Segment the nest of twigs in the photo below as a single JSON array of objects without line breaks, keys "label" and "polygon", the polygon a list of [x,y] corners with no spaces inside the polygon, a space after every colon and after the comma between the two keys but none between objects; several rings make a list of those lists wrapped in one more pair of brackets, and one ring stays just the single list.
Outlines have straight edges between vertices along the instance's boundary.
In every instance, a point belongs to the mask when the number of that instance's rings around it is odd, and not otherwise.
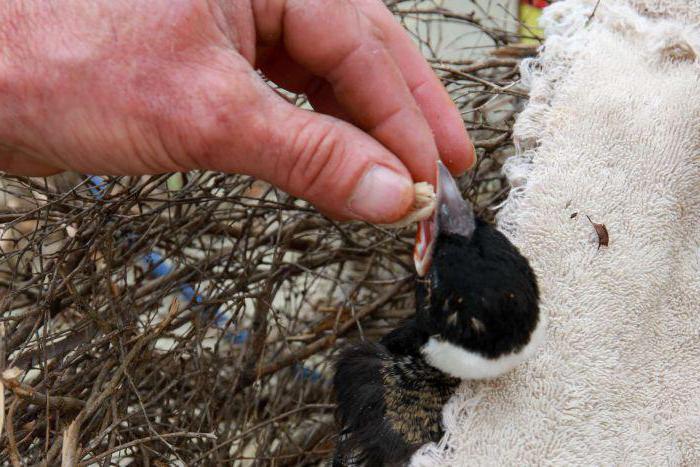
[{"label": "nest of twigs", "polygon": [[[333,355],[348,339],[377,339],[412,312],[412,228],[391,231],[361,223],[340,224],[324,218],[303,202],[249,177],[211,173],[189,173],[162,176],[97,178],[72,173],[46,179],[4,177],[0,185],[0,313],[3,429],[0,458],[3,464],[33,464],[138,465],[247,463],[282,465],[316,464],[329,457],[335,442],[334,404],[330,385]],[[502,160],[515,152],[510,139],[513,119],[526,94],[518,84],[518,60],[535,52],[535,46],[520,46],[514,19],[493,19],[500,5],[468,2],[462,13],[443,9],[432,2],[394,1],[389,5],[417,39],[459,105],[480,157],[476,170],[460,182],[481,215],[489,220],[509,189],[500,171]],[[455,41],[444,43],[443,28],[451,28]]]}]

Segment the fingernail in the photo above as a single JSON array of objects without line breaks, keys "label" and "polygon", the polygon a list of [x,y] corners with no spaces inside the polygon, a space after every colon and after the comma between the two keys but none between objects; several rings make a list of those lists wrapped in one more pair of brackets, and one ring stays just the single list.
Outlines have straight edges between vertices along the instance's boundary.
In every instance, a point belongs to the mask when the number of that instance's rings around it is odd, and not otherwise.
[{"label": "fingernail", "polygon": [[412,195],[413,185],[409,179],[383,166],[376,165],[369,169],[357,185],[349,203],[349,209],[363,219],[375,222],[389,222],[397,220],[404,212]]}]

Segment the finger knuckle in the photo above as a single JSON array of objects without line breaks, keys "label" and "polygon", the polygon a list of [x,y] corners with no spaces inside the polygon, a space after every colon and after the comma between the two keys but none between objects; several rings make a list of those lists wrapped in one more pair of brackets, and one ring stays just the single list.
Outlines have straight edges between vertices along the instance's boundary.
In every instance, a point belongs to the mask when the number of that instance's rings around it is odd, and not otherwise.
[{"label": "finger knuckle", "polygon": [[310,120],[302,125],[294,137],[292,143],[291,165],[286,174],[287,184],[295,193],[303,193],[307,196],[317,195],[331,188],[334,173],[342,161],[346,151],[343,139],[332,123],[314,120]]}]

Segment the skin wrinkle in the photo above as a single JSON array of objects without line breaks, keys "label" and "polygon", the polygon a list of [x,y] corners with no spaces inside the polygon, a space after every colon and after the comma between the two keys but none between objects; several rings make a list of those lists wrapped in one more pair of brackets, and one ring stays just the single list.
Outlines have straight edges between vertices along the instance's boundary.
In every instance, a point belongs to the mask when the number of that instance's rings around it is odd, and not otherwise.
[{"label": "skin wrinkle", "polygon": [[325,138],[317,138],[318,149],[323,149],[325,152],[317,152],[321,154],[328,154],[328,157],[313,157],[313,155],[308,156],[304,172],[298,175],[298,179],[302,184],[298,192],[303,193],[322,193],[327,187],[330,177],[326,177],[329,172],[333,172],[333,167],[338,165],[338,161],[342,161],[340,154],[344,153],[343,145],[337,136],[333,135],[334,131],[330,128]]},{"label": "skin wrinkle", "polygon": [[[368,44],[364,43],[353,33],[350,41],[341,47],[335,42],[336,46],[329,50],[325,50],[323,54],[319,51],[324,49],[322,45],[312,53],[317,55],[308,55],[305,59],[309,61],[314,61],[318,63],[311,70],[320,76],[324,76],[326,80],[335,85],[341,80],[342,76],[338,76],[338,71],[348,60],[354,54],[363,50]],[[352,31],[362,31],[362,26],[356,11],[352,8],[353,16],[358,18],[356,27]],[[372,48],[380,51],[383,47],[375,41],[371,41]],[[293,54],[296,44],[286,44]],[[301,55],[306,55],[310,52],[296,52]],[[287,18],[292,16],[288,13]]]},{"label": "skin wrinkle", "polygon": [[[355,69],[352,65],[356,64],[354,58],[359,55],[357,62],[364,62],[363,58],[367,56],[372,56],[376,62],[382,61],[388,64],[391,60],[386,54],[382,48],[374,45],[369,51],[365,50],[368,46],[360,43],[352,45],[354,46],[341,56],[335,65],[329,67],[325,74],[324,72],[325,79],[331,86],[334,90],[336,95],[339,95],[342,101],[344,95],[350,93],[344,88],[349,87],[347,70],[348,68]],[[360,123],[366,126],[372,126],[373,122],[369,120],[364,120],[360,117]],[[370,116],[375,120],[381,120],[382,116]]]},{"label": "skin wrinkle", "polygon": [[[182,159],[187,157],[185,152],[179,151],[179,155],[173,151],[166,148],[162,141],[167,140],[162,138],[152,136],[160,136],[158,126],[152,127],[146,125],[138,126],[128,123],[126,132],[131,141],[133,141],[134,147],[138,147],[139,143],[145,145],[141,150],[144,159],[149,154],[153,160],[157,161],[160,159],[159,154],[164,159],[170,162],[171,168],[167,171],[178,172],[186,171],[185,166],[181,163]],[[143,137],[148,133],[152,133],[151,137]]]},{"label": "skin wrinkle", "polygon": [[[149,148],[148,139],[143,137],[139,130],[136,129],[132,123],[126,122],[122,131],[123,139],[129,142],[133,149],[132,152],[138,155],[143,164],[147,167],[149,171],[157,170],[159,158],[153,157],[159,155],[155,152],[154,152],[152,147]],[[176,171],[177,165],[169,152],[163,152],[162,155],[167,162],[172,167],[169,171]]]},{"label": "skin wrinkle", "polygon": [[[290,142],[291,150],[297,152],[300,156],[291,161],[292,165],[288,165],[290,161],[286,158],[280,158],[281,162],[287,162],[276,167],[276,176],[281,178],[288,177],[287,184],[291,187],[290,192],[294,194],[303,192],[322,195],[331,188],[327,185],[332,181],[336,183],[345,184],[345,182],[336,175],[346,159],[338,153],[345,153],[344,141],[340,138],[334,125],[329,122],[317,122],[318,116],[309,113],[306,121],[300,123],[299,128],[294,130],[296,135]],[[335,186],[339,191],[352,190],[352,186]],[[347,170],[357,171],[357,164]],[[326,156],[316,158],[315,154],[328,154]],[[313,130],[312,125],[324,129],[320,130]],[[364,167],[363,163],[360,167]]]},{"label": "skin wrinkle", "polygon": [[428,81],[425,79],[409,84],[409,88],[410,92],[414,95],[418,94],[421,89],[422,88],[428,84]]},{"label": "skin wrinkle", "polygon": [[[332,136],[332,129],[328,126],[324,126],[314,131],[309,129],[313,123],[313,119],[309,118],[298,130],[292,137],[291,147],[298,156],[292,160],[290,168],[283,173],[277,173],[281,177],[287,177],[287,186],[290,186],[294,191],[303,192],[317,179],[318,173],[309,173],[309,170],[319,158],[314,156],[318,153],[319,146],[323,144],[324,139],[327,139]],[[324,158],[324,164],[327,163],[330,158]]]},{"label": "skin wrinkle", "polygon": [[392,128],[392,124],[395,120],[399,120],[399,124],[401,119],[401,118],[405,112],[413,112],[413,109],[408,109],[398,106],[392,109],[387,109],[387,113],[378,118],[376,124],[365,129],[371,134],[381,134],[383,129],[387,126],[390,132]]}]

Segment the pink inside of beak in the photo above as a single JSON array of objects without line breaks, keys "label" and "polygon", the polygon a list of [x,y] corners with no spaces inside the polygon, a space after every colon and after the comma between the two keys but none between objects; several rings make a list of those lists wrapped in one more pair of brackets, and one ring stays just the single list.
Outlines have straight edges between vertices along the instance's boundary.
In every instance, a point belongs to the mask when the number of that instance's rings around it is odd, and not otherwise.
[{"label": "pink inside of beak", "polygon": [[437,234],[436,215],[434,212],[429,218],[419,222],[417,230],[413,254],[414,262],[418,276],[423,277],[427,274],[432,262],[433,248]]}]

